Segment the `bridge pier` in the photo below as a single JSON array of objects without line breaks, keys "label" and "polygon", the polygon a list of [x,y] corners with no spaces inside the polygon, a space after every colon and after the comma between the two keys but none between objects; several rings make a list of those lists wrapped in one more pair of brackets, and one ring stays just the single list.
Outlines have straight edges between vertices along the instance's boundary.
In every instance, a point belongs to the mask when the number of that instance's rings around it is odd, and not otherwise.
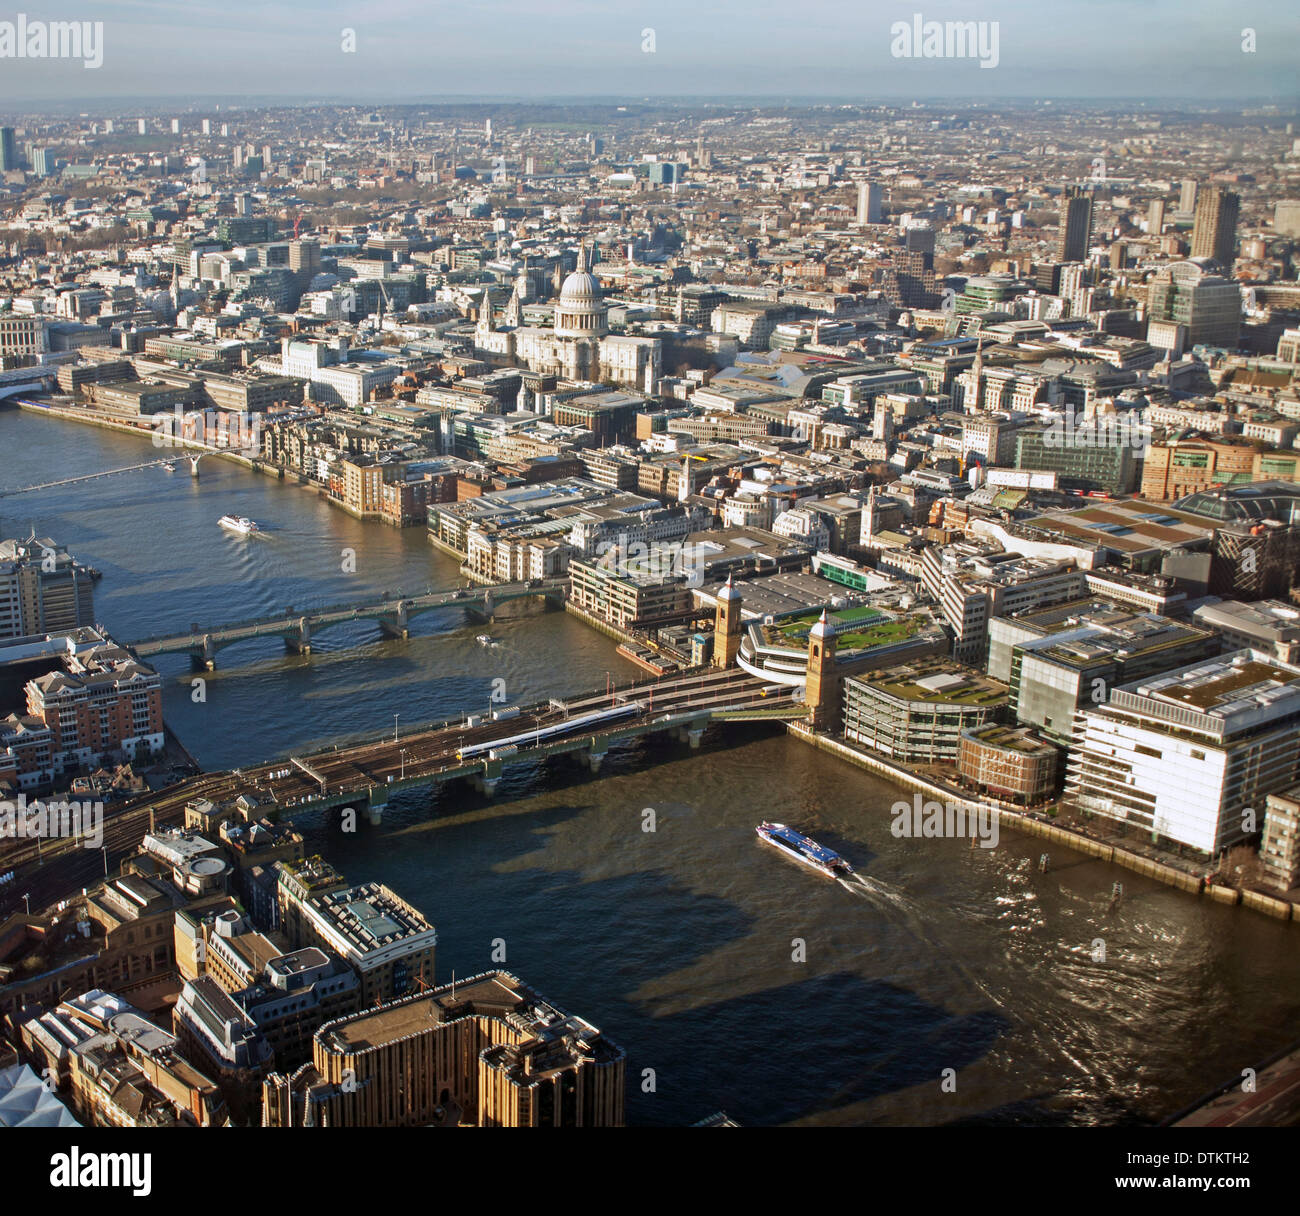
[{"label": "bridge pier", "polygon": [[402,640],[408,639],[409,635],[407,606],[404,600],[397,605],[395,611],[385,614],[378,618],[378,623],[381,634],[387,638]]},{"label": "bridge pier", "polygon": [[189,460],[191,471],[191,477],[198,478],[200,474],[199,469],[200,461],[201,457],[193,457]]},{"label": "bridge pier", "polygon": [[594,774],[598,774],[607,755],[607,748],[599,751],[591,747],[580,749],[578,754],[580,763]]},{"label": "bridge pier", "polygon": [[685,732],[689,745],[692,750],[699,750],[704,732],[704,728],[692,728]]},{"label": "bridge pier", "polygon": [[192,666],[199,670],[215,670],[215,655],[216,649],[210,636],[205,636],[199,646],[192,649],[190,653]]},{"label": "bridge pier", "polygon": [[383,814],[386,809],[386,804],[382,803],[370,802],[367,808],[367,816],[369,824],[373,827],[379,827],[382,823]]},{"label": "bridge pier", "polygon": [[473,783],[476,789],[487,798],[493,797],[500,780],[503,768],[502,762],[489,760],[484,763],[482,772],[474,776]]},{"label": "bridge pier", "polygon": [[285,636],[285,648],[292,653],[303,655],[310,655],[312,650],[312,639],[310,621],[305,617],[298,622],[296,635]]}]

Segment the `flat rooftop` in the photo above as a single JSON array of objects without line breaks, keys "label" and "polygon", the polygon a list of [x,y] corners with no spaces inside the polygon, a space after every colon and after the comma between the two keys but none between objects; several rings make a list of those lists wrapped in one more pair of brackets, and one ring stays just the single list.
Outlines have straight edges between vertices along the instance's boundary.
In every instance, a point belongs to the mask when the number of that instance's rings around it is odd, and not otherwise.
[{"label": "flat rooftop", "polygon": [[1009,692],[1005,684],[946,660],[937,660],[927,663],[915,663],[849,678],[901,700],[969,707],[992,706],[1006,702]]},{"label": "flat rooftop", "polygon": [[1027,520],[1026,527],[1056,534],[1068,540],[1077,540],[1092,546],[1103,546],[1121,553],[1132,554],[1151,549],[1171,549],[1205,541],[1212,535],[1215,525],[1208,519],[1164,505],[1154,504],[1142,499],[1130,499],[1090,505],[1077,510],[1047,513]]},{"label": "flat rooftop", "polygon": [[395,1002],[339,1020],[322,1029],[321,1035],[328,1047],[332,1041],[343,1051],[356,1052],[381,1046],[412,1034],[468,1016],[481,1015],[500,1017],[528,1010],[538,999],[531,989],[503,972],[454,985],[445,985],[428,994]]},{"label": "flat rooftop", "polygon": [[1249,709],[1293,700],[1300,711],[1300,670],[1288,666],[1252,658],[1234,662],[1226,655],[1224,660],[1165,674],[1157,679],[1143,682],[1135,690],[1139,695],[1186,706],[1217,717],[1227,717]]}]

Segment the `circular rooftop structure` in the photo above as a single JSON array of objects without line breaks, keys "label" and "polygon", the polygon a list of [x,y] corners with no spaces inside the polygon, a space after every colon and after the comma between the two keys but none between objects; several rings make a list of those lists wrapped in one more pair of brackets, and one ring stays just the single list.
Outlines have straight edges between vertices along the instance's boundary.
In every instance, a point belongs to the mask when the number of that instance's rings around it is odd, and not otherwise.
[{"label": "circular rooftop structure", "polygon": [[1247,523],[1273,518],[1284,523],[1300,519],[1300,485],[1281,481],[1268,481],[1233,487],[1218,487],[1195,492],[1176,501],[1172,505],[1179,510],[1228,523]]}]

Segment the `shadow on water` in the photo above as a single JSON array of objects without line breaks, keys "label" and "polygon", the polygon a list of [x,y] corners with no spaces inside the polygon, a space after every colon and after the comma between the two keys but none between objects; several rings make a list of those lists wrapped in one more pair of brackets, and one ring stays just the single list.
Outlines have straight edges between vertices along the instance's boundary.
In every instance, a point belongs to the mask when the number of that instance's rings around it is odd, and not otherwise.
[{"label": "shadow on water", "polygon": [[[582,831],[598,804],[569,800],[541,809],[529,804],[489,804],[451,792],[420,808],[410,804],[381,832],[342,833],[335,828],[311,833],[349,878],[359,882],[377,873],[429,912],[439,931],[439,982],[501,966],[528,980],[547,998],[591,1021],[628,1052],[628,1122],[671,1125],[693,1122],[720,1106],[745,1123],[766,1124],[789,1121],[934,1081],[943,1067],[960,1068],[982,1057],[1006,1030],[1006,1021],[993,1011],[954,1015],[891,982],[867,979],[839,969],[810,974],[790,957],[789,941],[731,899],[695,889],[664,867],[597,878],[578,870],[530,864],[540,846],[567,831]],[[753,955],[751,973],[732,982],[716,976],[708,998],[688,1008],[664,1010],[668,997],[651,995],[659,982],[680,990],[680,976],[732,947]],[[870,1025],[908,1029],[904,1049],[897,1034],[872,1034]],[[645,1069],[653,1069],[653,1090],[647,1093]]]}]

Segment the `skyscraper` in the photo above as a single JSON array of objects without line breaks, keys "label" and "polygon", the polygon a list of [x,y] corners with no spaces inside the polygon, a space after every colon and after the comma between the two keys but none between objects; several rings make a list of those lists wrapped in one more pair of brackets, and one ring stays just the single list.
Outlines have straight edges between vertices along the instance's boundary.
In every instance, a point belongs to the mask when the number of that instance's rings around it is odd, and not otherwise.
[{"label": "skyscraper", "polygon": [[1063,194],[1057,254],[1057,262],[1079,262],[1085,260],[1092,233],[1092,197],[1080,186],[1066,186]]},{"label": "skyscraper", "polygon": [[858,190],[857,220],[858,226],[882,223],[882,187],[877,183],[859,181]]},{"label": "skyscraper", "polygon": [[1147,227],[1149,235],[1158,236],[1162,233],[1165,214],[1165,199],[1153,199],[1149,204]]},{"label": "skyscraper", "polygon": [[1216,185],[1203,191],[1197,199],[1192,242],[1192,258],[1211,258],[1229,271],[1234,263],[1236,244],[1236,231],[1240,205],[1240,196]]},{"label": "skyscraper", "polygon": [[1197,196],[1197,182],[1193,179],[1184,179],[1181,184],[1178,210],[1183,213],[1191,214],[1195,208]]},{"label": "skyscraper", "polygon": [[18,154],[15,136],[15,131],[13,127],[0,127],[0,171],[8,171],[18,168]]}]

